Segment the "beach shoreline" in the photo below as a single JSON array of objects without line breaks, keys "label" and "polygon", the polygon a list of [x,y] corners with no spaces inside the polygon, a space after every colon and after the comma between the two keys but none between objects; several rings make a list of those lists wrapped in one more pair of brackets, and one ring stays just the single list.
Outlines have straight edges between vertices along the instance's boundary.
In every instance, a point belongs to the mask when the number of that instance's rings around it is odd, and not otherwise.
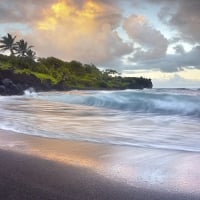
[{"label": "beach shoreline", "polygon": [[[192,192],[184,192],[180,190],[174,191],[169,188],[164,189],[153,187],[148,187],[137,179],[134,173],[138,172],[134,166],[137,164],[135,158],[138,162],[142,157],[136,157],[142,152],[143,158],[147,151],[139,148],[119,147],[116,145],[106,145],[83,142],[65,141],[58,140],[25,135],[1,130],[0,135],[1,140],[0,145],[0,199],[14,199],[18,200],[29,199],[102,199],[162,199],[195,199],[199,199],[199,194]],[[150,175],[156,171],[151,169]],[[147,173],[147,169],[144,167],[144,173]],[[134,177],[136,181],[131,182]],[[153,184],[153,180],[148,180]],[[153,167],[150,164],[148,168]]]}]

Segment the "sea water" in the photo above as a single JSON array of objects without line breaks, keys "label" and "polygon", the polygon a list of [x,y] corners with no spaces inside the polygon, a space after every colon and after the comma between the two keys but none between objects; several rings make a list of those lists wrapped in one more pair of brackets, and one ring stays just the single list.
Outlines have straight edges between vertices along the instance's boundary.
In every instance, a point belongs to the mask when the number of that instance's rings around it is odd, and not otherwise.
[{"label": "sea water", "polygon": [[149,90],[134,90],[112,91],[79,91],[79,90],[64,92],[54,92],[36,93],[26,91],[24,96],[0,96],[0,129],[13,131],[25,134],[57,139],[64,140],[89,141],[90,142],[147,148],[194,152],[200,152],[200,90],[196,89],[151,89]]}]

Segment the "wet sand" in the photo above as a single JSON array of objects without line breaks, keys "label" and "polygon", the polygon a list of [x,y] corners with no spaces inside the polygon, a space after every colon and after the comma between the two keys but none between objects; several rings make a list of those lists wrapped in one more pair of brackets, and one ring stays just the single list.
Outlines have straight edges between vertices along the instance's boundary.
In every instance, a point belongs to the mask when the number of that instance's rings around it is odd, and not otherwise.
[{"label": "wet sand", "polygon": [[187,153],[159,151],[147,149],[96,144],[84,142],[62,141],[54,139],[48,139],[9,132],[7,131],[0,131],[0,198],[5,200],[10,199],[21,200],[34,199],[62,199],[117,199],[153,200],[160,199],[194,200],[200,199],[199,188],[199,179],[200,175],[198,170],[200,161],[199,153]]}]

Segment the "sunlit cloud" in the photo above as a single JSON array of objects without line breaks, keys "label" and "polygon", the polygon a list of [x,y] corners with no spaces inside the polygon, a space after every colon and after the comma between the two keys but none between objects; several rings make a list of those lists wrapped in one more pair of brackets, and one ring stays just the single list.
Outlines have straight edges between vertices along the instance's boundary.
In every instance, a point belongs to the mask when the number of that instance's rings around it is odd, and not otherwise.
[{"label": "sunlit cloud", "polygon": [[[44,15],[44,19],[43,19],[39,22],[38,23],[38,28],[42,30],[56,30],[56,27],[61,24],[65,24],[71,22],[69,23],[73,26],[79,26],[82,32],[92,28],[95,24],[94,18],[99,14],[97,13],[103,13],[103,8],[99,5],[98,4],[91,1],[87,1],[83,7],[81,9],[76,7],[70,1],[70,3],[63,0],[58,2],[57,2],[49,7],[51,8],[45,9],[43,11]],[[88,26],[91,25],[93,26]]]},{"label": "sunlit cloud", "polygon": [[122,56],[132,51],[132,47],[128,44],[123,42],[123,41],[119,36],[115,28],[119,26],[122,18],[118,9],[110,5],[101,2],[97,2],[90,0],[84,1],[81,7],[76,5],[73,1],[66,1],[62,0],[56,2],[47,8],[43,9],[43,18],[38,21],[35,25],[35,29],[31,37],[33,42],[37,44],[38,52],[43,56],[47,56],[51,55],[56,56],[65,60],[78,60],[84,62],[92,62],[96,64],[102,64],[117,56]]}]

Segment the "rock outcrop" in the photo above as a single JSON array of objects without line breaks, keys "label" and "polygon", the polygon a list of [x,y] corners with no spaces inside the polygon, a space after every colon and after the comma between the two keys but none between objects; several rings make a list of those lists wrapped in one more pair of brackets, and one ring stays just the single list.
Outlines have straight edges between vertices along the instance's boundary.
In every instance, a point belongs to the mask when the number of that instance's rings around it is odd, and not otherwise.
[{"label": "rock outcrop", "polygon": [[29,75],[24,73],[20,74],[15,74],[13,71],[9,70],[1,70],[0,73],[0,95],[22,95],[26,89],[30,88],[34,88],[37,91],[48,91],[52,89],[53,89],[53,87],[50,80],[48,80],[42,81],[35,76],[33,75]]}]

